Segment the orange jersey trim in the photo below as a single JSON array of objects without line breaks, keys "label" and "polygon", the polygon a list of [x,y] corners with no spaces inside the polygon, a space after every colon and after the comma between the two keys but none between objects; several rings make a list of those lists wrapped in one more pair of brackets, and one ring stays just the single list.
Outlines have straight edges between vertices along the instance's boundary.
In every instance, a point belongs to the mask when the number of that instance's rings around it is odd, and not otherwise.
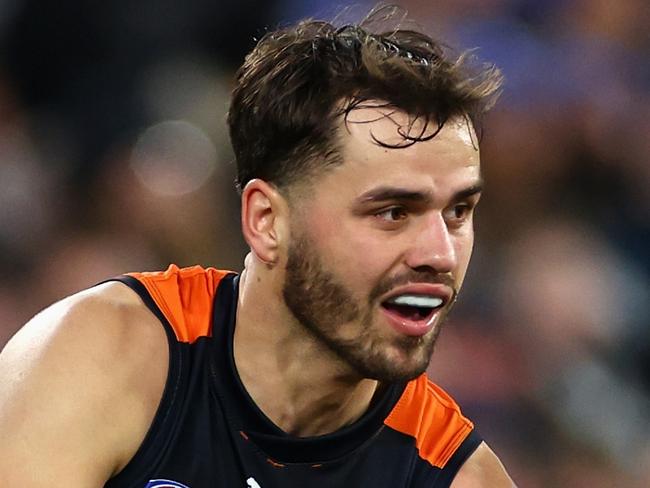
[{"label": "orange jersey trim", "polygon": [[230,272],[197,266],[182,268],[172,264],[166,271],[126,273],[141,282],[172,327],[178,341],[182,342],[193,343],[200,337],[211,336],[211,322],[214,297],[219,283]]},{"label": "orange jersey trim", "polygon": [[428,379],[424,374],[408,383],[401,397],[394,408],[385,421],[385,425],[414,438],[420,457],[437,467],[442,469],[474,427],[473,423],[462,415],[459,407],[447,393]]}]

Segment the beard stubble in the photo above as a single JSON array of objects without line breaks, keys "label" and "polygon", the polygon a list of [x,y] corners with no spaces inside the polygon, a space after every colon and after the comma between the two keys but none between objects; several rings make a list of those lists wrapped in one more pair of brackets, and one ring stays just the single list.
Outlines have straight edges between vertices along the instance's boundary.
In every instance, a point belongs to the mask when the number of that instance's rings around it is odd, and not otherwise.
[{"label": "beard stubble", "polygon": [[[442,283],[451,287],[456,295],[452,277],[438,274],[431,270],[425,271],[412,270],[400,276],[382,279],[369,293],[367,303],[363,305],[354,299],[355,294],[325,266],[311,241],[303,235],[294,238],[289,248],[283,291],[283,298],[288,308],[301,325],[346,364],[360,377],[388,383],[411,380],[425,371],[429,363],[444,317],[440,318],[433,331],[424,336],[394,336],[383,334],[373,319],[373,306],[379,306],[377,298],[399,285],[412,282]],[[352,337],[342,335],[341,324],[357,324]],[[402,356],[409,357],[409,361],[396,361],[388,350],[398,348]],[[446,314],[454,299],[442,313]]]}]

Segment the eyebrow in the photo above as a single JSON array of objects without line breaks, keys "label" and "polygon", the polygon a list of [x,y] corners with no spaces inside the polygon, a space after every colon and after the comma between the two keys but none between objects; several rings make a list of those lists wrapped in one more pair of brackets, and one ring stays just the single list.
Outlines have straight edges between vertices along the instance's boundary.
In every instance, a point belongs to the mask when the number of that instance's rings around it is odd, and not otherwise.
[{"label": "eyebrow", "polygon": [[[356,200],[360,203],[367,203],[388,201],[393,200],[408,201],[416,203],[427,204],[432,202],[434,198],[432,192],[427,190],[421,191],[395,187],[383,186],[371,190],[360,195]],[[480,179],[479,181],[468,187],[457,192],[452,196],[451,201],[457,202],[482,192],[483,188],[483,183]]]},{"label": "eyebrow", "polygon": [[468,198],[483,191],[483,183],[481,179],[478,182],[471,186],[467,188],[455,193],[452,198],[452,201],[460,201]]}]

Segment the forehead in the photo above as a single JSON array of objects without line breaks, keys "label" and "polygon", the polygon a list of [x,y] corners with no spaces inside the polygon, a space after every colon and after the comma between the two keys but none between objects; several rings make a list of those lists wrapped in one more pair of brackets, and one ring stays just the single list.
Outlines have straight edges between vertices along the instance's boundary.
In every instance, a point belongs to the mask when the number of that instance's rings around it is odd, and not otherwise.
[{"label": "forehead", "polygon": [[393,146],[406,146],[411,137],[425,141],[430,138],[449,143],[460,144],[476,151],[478,147],[477,138],[471,123],[468,118],[462,117],[453,118],[446,122],[440,132],[435,121],[429,122],[423,117],[415,117],[397,108],[383,105],[378,101],[372,105],[360,106],[350,111],[346,119],[341,122],[344,127],[343,134],[343,142],[349,144],[356,142],[361,143],[373,142],[378,145]]},{"label": "forehead", "polygon": [[[480,177],[480,161],[476,136],[470,122],[462,116],[448,121],[439,131],[436,123],[427,124],[423,119],[416,119],[404,112],[391,107],[363,107],[351,111],[346,120],[342,120],[339,132],[339,139],[342,163],[324,174],[316,186],[338,185],[337,192],[349,189],[354,192],[366,191],[374,185],[397,185],[410,188],[420,187],[438,193],[457,190],[461,187],[475,184]],[[422,139],[411,144],[412,138]]]}]

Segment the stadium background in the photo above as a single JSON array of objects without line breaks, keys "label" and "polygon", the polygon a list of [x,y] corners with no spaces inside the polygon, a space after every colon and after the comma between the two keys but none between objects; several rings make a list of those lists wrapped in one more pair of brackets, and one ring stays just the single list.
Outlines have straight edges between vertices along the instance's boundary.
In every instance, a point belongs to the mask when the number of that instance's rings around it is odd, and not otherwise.
[{"label": "stadium background", "polygon": [[[502,458],[520,487],[650,487],[650,115],[650,11],[647,0],[415,0],[400,2],[423,27],[458,48],[480,47],[476,54],[501,66],[508,80],[499,107],[487,118],[483,144],[483,162],[487,188],[478,215],[476,252],[464,292],[434,356],[430,374],[455,395]],[[331,18],[336,9],[327,1],[186,0],[94,1],[17,0],[0,4],[0,345],[40,308],[66,295],[120,272],[199,263],[239,269],[245,250],[238,228],[238,200],[233,188],[234,171],[224,121],[234,70],[265,29],[311,14]],[[347,16],[358,18],[368,5],[361,1]]]}]

